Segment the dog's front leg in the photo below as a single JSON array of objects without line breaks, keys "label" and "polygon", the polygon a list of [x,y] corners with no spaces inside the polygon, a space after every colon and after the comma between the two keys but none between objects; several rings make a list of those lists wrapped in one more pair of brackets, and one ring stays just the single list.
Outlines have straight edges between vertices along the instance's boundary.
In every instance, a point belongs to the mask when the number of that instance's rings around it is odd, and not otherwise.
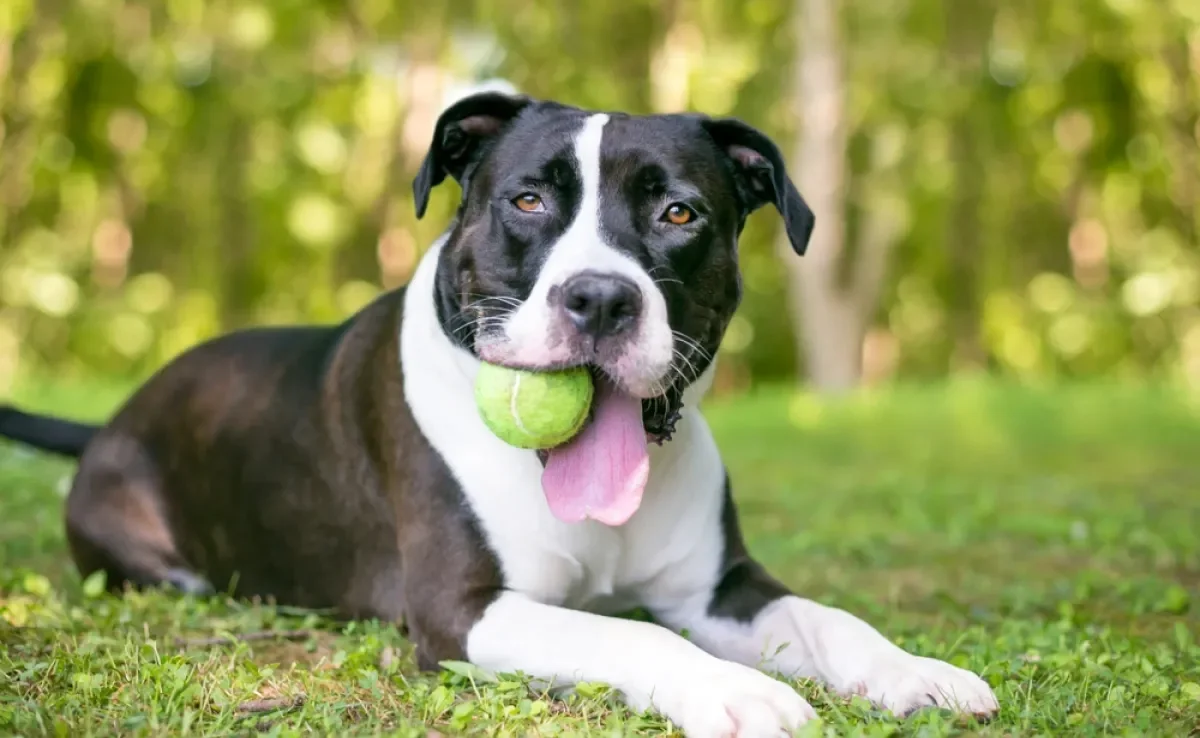
[{"label": "dog's front leg", "polygon": [[607,617],[543,604],[515,592],[505,592],[490,604],[466,636],[467,659],[478,666],[497,672],[518,672],[559,687],[585,681],[603,682],[618,690],[634,709],[654,708],[678,724],[690,738],[783,736],[816,715],[808,703],[787,685],[746,666],[720,660],[663,627],[648,623]]},{"label": "dog's front leg", "polygon": [[755,562],[747,558],[728,569],[710,595],[696,598],[692,607],[655,613],[674,629],[687,629],[691,640],[713,655],[790,677],[814,678],[842,696],[860,695],[900,716],[922,707],[935,706],[980,716],[994,715],[999,706],[990,686],[974,673],[939,660],[913,655],[901,649],[864,621],[845,611],[793,595],[771,578]]}]

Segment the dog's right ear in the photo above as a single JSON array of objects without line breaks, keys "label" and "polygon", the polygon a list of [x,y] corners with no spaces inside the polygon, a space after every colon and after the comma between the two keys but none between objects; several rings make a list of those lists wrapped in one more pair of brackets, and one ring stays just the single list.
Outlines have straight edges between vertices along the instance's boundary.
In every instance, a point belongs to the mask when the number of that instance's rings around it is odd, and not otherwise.
[{"label": "dog's right ear", "polygon": [[413,183],[415,208],[418,219],[424,215],[432,189],[442,182],[448,174],[461,184],[468,169],[477,159],[483,144],[495,136],[532,101],[526,97],[493,92],[487,92],[469,96],[453,104],[442,113],[436,124],[430,149]]}]

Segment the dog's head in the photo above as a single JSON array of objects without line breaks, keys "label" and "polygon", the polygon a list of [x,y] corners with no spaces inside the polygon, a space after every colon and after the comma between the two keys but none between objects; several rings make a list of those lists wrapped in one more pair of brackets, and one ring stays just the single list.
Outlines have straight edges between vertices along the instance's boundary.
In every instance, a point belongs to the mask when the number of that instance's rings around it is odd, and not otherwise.
[{"label": "dog's head", "polygon": [[[451,340],[486,362],[535,370],[590,365],[602,387],[642,417],[637,432],[660,444],[672,434],[685,390],[709,367],[742,294],[736,244],[748,215],[768,203],[777,207],[796,253],[805,252],[815,217],[790,180],[778,149],[764,134],[737,120],[690,115],[635,116],[598,113],[494,92],[467,97],[446,109],[436,124],[431,148],[414,183],[417,214],[423,216],[431,190],[449,175],[460,183],[463,193],[457,217],[443,247],[437,271],[436,298],[440,322]],[[600,404],[593,426],[610,416]]]},{"label": "dog's head", "polygon": [[780,211],[793,247],[804,253],[815,218],[787,176],[779,149],[763,134],[737,120],[713,120],[700,115],[651,115],[603,114],[494,92],[471,96],[451,106],[439,117],[431,148],[413,185],[418,216],[423,215],[432,189],[449,174],[462,185],[462,203],[439,258],[434,296],[445,335],[486,362],[535,370],[589,365],[596,379],[596,398],[588,424],[570,442],[539,453],[545,465],[542,482],[551,511],[563,521],[595,520],[620,525],[636,512],[649,476],[648,442],[670,440],[686,390],[709,367],[742,294],[737,247],[747,215],[770,202]]}]

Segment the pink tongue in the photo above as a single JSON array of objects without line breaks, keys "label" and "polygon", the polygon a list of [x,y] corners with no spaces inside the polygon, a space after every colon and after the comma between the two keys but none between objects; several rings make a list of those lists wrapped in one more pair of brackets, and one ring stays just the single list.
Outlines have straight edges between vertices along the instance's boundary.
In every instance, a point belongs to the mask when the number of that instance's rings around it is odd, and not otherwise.
[{"label": "pink tongue", "polygon": [[597,381],[594,416],[581,432],[567,444],[550,450],[542,478],[543,489],[552,513],[563,522],[579,522],[589,517],[610,526],[618,526],[626,522],[638,509],[648,477],[649,459],[640,400],[619,390],[609,381]]}]

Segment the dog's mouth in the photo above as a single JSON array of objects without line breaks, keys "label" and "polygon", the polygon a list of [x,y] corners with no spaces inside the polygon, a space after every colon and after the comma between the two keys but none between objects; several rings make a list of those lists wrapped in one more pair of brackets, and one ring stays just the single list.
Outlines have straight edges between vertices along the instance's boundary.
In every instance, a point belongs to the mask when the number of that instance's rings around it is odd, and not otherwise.
[{"label": "dog's mouth", "polygon": [[[620,526],[627,522],[639,509],[650,470],[649,445],[666,443],[671,439],[681,415],[683,372],[673,368],[664,390],[649,398],[625,383],[613,367],[619,358],[577,351],[574,356],[589,355],[584,360],[592,375],[595,391],[589,416],[574,437],[556,447],[535,452],[542,466],[542,486],[550,511],[562,522],[579,522],[590,519],[612,526]],[[491,342],[479,340],[480,333],[487,334],[487,325],[467,343],[480,360],[530,370],[562,369],[580,365],[579,359],[561,364],[541,361],[535,366],[513,365],[513,356],[488,349]]]},{"label": "dog's mouth", "polygon": [[[678,422],[681,418],[682,404],[682,394],[676,386],[672,385],[660,394],[642,401],[642,423],[647,442],[660,446],[672,439]],[[595,386],[599,386],[601,382],[613,382],[599,367],[589,366]],[[597,403],[593,403],[582,427],[589,425],[595,419]],[[536,452],[539,459],[544,467],[548,460],[550,449],[541,449]]]},{"label": "dog's mouth", "polygon": [[578,522],[588,518],[613,526],[623,525],[639,508],[649,474],[649,443],[662,443],[669,439],[679,415],[678,401],[662,397],[643,400],[626,391],[602,370],[592,368],[595,393],[590,415],[580,431],[570,440],[556,447],[536,452],[543,467],[542,484],[548,505],[555,516],[565,522]]}]

